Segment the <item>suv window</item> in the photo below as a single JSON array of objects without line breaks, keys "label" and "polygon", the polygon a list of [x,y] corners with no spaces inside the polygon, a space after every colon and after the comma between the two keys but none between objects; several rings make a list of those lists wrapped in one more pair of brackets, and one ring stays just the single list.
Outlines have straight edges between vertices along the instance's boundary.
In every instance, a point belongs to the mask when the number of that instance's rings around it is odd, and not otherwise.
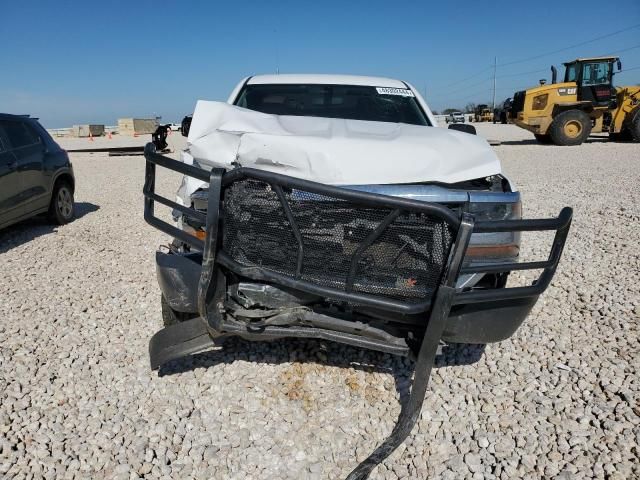
[{"label": "suv window", "polygon": [[4,121],[0,121],[0,126],[4,131],[10,143],[11,148],[16,148],[36,144],[41,142],[40,138],[33,129],[24,122],[20,121],[6,120]]},{"label": "suv window", "polygon": [[429,126],[429,121],[410,90],[366,86],[311,84],[259,84],[255,85],[246,85],[234,105],[268,114],[333,118],[399,123]]}]

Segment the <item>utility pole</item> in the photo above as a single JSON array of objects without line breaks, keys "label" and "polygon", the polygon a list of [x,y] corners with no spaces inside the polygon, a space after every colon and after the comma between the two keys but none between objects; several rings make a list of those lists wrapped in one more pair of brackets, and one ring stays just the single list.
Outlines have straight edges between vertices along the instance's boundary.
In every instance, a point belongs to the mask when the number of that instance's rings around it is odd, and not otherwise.
[{"label": "utility pole", "polygon": [[279,55],[278,34],[278,30],[274,28],[275,51],[276,63],[276,75],[279,75]]},{"label": "utility pole", "polygon": [[496,81],[497,61],[497,57],[494,56],[493,77],[493,92],[492,107],[492,111],[496,110],[495,109],[496,91]]}]

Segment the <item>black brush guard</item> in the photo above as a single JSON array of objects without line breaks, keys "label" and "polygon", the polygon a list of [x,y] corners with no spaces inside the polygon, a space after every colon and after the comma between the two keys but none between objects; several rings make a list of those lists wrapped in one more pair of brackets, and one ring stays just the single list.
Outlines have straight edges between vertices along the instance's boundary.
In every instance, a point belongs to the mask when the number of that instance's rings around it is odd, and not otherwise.
[{"label": "black brush guard", "polygon": [[[145,151],[146,165],[144,218],[148,223],[173,237],[202,251],[202,264],[197,294],[199,317],[161,330],[150,341],[151,364],[154,369],[171,360],[209,349],[221,338],[235,335],[252,340],[288,337],[320,338],[401,354],[410,354],[410,349],[400,350],[394,345],[385,346],[353,333],[313,327],[264,325],[257,329],[226,321],[223,306],[225,294],[225,275],[229,273],[257,281],[262,281],[318,295],[336,302],[359,305],[401,314],[424,314],[426,328],[415,361],[414,380],[408,400],[402,407],[397,423],[390,436],[363,462],[350,473],[348,480],[367,479],[371,471],[398,447],[408,435],[418,419],[441,338],[452,306],[475,303],[488,303],[497,306],[515,299],[536,298],[549,286],[558,265],[571,223],[573,209],[564,207],[557,218],[545,219],[474,222],[472,215],[456,212],[441,205],[339,188],[260,170],[240,167],[230,171],[214,168],[211,172],[157,154],[152,144],[147,144]],[[356,288],[359,264],[366,249],[372,246],[400,216],[428,217],[432,225],[439,225],[451,234],[449,240],[441,242],[447,253],[438,273],[436,287],[426,291],[424,299],[389,295],[383,288],[379,294],[361,291]],[[291,205],[293,192],[298,191],[368,209],[379,209],[389,212],[382,216],[378,226],[360,238],[360,246],[352,251],[346,280],[337,285],[329,285],[318,277],[304,276],[306,234],[298,226]],[[237,182],[262,182],[280,202],[297,244],[291,271],[240,261],[220,244],[229,242],[224,237],[230,214],[225,209],[225,194]],[[556,231],[548,259],[543,261],[462,267],[471,232],[506,232],[510,231]],[[156,165],[209,183],[208,208],[206,214],[178,204],[155,193]],[[459,275],[467,273],[500,273],[531,269],[543,271],[530,286],[471,291],[456,291],[455,285]],[[204,241],[156,217],[154,213],[155,201],[205,225]]]}]

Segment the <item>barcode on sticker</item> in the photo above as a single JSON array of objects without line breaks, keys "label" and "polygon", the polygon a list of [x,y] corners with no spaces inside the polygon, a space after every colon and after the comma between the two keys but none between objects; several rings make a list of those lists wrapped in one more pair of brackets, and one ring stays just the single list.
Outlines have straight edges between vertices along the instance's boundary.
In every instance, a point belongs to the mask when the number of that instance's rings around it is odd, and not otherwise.
[{"label": "barcode on sticker", "polygon": [[378,94],[389,95],[397,95],[401,96],[414,97],[414,95],[412,91],[408,89],[394,88],[380,87],[376,87]]}]

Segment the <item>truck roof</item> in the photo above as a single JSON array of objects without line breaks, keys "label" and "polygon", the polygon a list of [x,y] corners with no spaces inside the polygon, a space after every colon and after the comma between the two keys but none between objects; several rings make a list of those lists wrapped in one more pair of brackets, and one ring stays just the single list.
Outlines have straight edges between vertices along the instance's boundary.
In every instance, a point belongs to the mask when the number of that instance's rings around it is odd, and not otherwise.
[{"label": "truck roof", "polygon": [[566,65],[578,62],[593,61],[613,60],[614,61],[618,59],[618,57],[612,56],[609,56],[605,57],[590,57],[578,58],[569,62],[564,63],[564,65]]},{"label": "truck roof", "polygon": [[267,75],[259,75],[253,76],[248,79],[247,84],[318,84],[341,85],[373,86],[395,88],[408,88],[407,84],[399,80],[382,77],[378,77],[350,75],[316,74],[271,74]]}]

